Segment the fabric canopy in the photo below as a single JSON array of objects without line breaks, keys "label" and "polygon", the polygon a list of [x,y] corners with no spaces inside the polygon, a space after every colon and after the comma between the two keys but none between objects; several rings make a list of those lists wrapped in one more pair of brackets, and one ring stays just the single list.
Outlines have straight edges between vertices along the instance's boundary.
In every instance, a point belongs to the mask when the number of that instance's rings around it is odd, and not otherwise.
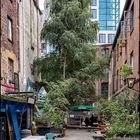
[{"label": "fabric canopy", "polygon": [[72,106],[69,106],[69,110],[76,110],[74,111],[78,110],[76,111],[80,110],[79,111],[81,110],[90,111],[95,109],[95,106],[91,105],[76,105]]}]

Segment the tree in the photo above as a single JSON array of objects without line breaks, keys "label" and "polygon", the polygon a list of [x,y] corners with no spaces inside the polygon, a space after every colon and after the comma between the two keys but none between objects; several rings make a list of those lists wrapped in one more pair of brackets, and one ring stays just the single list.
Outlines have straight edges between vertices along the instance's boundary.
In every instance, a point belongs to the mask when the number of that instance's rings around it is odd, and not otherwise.
[{"label": "tree", "polygon": [[[51,18],[45,23],[41,33],[41,39],[43,39],[50,43],[53,47],[55,51],[51,53],[46,55],[46,56],[36,60],[35,63],[37,65],[38,71],[41,74],[43,81],[50,82],[54,82],[53,85],[59,85],[57,81],[66,82],[66,80],[70,80],[69,89],[67,92],[58,92],[64,94],[62,99],[66,98],[70,104],[87,104],[92,103],[90,99],[94,98],[95,94],[95,81],[103,75],[103,70],[107,63],[107,58],[97,58],[96,53],[98,47],[93,45],[94,41],[95,42],[98,29],[98,23],[90,21],[90,12],[89,8],[90,4],[90,0],[82,1],[84,0],[51,0],[51,12],[50,14]],[[51,103],[48,95],[47,103],[47,107],[49,103],[49,108],[53,108],[54,106],[52,102]],[[53,100],[56,98],[52,91]]]}]

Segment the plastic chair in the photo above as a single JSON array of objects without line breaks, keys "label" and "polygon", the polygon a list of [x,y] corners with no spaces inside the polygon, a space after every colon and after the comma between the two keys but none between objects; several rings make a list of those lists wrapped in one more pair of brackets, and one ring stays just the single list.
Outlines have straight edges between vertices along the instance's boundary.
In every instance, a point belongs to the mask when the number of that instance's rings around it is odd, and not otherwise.
[{"label": "plastic chair", "polygon": [[52,133],[48,133],[45,135],[47,140],[55,140],[55,135]]}]

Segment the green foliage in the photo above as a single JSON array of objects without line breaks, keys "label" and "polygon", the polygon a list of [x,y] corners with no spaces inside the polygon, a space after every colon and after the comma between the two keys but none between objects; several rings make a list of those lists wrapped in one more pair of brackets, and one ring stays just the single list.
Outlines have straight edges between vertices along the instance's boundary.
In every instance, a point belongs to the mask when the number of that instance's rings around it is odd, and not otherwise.
[{"label": "green foliage", "polygon": [[120,73],[123,79],[127,79],[125,78],[130,75],[132,72],[132,67],[127,64],[122,64],[121,69],[121,73]]},{"label": "green foliage", "polygon": [[138,102],[138,97],[136,97],[130,100],[128,97],[128,95],[124,93],[122,93],[115,99],[110,101],[106,101],[102,99],[100,101],[97,106],[97,110],[98,112],[102,112],[103,116],[103,120],[105,123],[109,123],[111,126],[108,130],[106,134],[107,137],[120,136],[132,136],[138,134],[139,130],[139,118],[138,113],[134,112],[135,110],[135,108]]},{"label": "green foliage", "polygon": [[66,99],[65,95],[68,91],[70,83],[70,80],[65,80],[64,82],[52,83],[54,82],[49,83],[49,89],[50,87],[47,97],[45,107],[45,112],[47,112],[46,119],[47,119],[49,123],[53,123],[56,128],[59,128],[63,126],[64,117],[65,117],[67,113],[66,113],[68,109],[67,107],[69,104],[68,100]]},{"label": "green foliage", "polygon": [[90,0],[82,1],[84,0],[52,0],[51,5],[51,18],[45,23],[41,33],[41,39],[48,41],[52,45],[53,45],[56,51],[43,57],[39,59],[35,60],[35,64],[37,67],[38,73],[41,73],[42,81],[49,82],[47,86],[48,88],[48,94],[46,102],[47,119],[49,122],[53,122],[56,127],[60,127],[63,121],[63,117],[65,116],[68,104],[80,104],[91,103],[91,101],[94,97],[95,90],[94,88],[95,84],[95,80],[102,77],[104,68],[108,64],[106,58],[101,59],[96,57],[96,53],[97,49],[93,44],[96,39],[98,28],[98,22],[91,22],[90,17],[90,12],[89,8],[90,4]]}]

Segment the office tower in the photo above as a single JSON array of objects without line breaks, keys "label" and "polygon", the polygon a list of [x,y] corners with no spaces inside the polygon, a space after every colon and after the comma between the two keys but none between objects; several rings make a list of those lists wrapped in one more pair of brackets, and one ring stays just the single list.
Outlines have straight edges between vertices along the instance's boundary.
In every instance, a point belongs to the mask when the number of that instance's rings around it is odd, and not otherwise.
[{"label": "office tower", "polygon": [[111,44],[113,42],[115,34],[118,24],[120,17],[120,0],[91,0],[91,20],[94,21],[98,21],[99,25],[99,32],[97,38],[97,44]]}]

